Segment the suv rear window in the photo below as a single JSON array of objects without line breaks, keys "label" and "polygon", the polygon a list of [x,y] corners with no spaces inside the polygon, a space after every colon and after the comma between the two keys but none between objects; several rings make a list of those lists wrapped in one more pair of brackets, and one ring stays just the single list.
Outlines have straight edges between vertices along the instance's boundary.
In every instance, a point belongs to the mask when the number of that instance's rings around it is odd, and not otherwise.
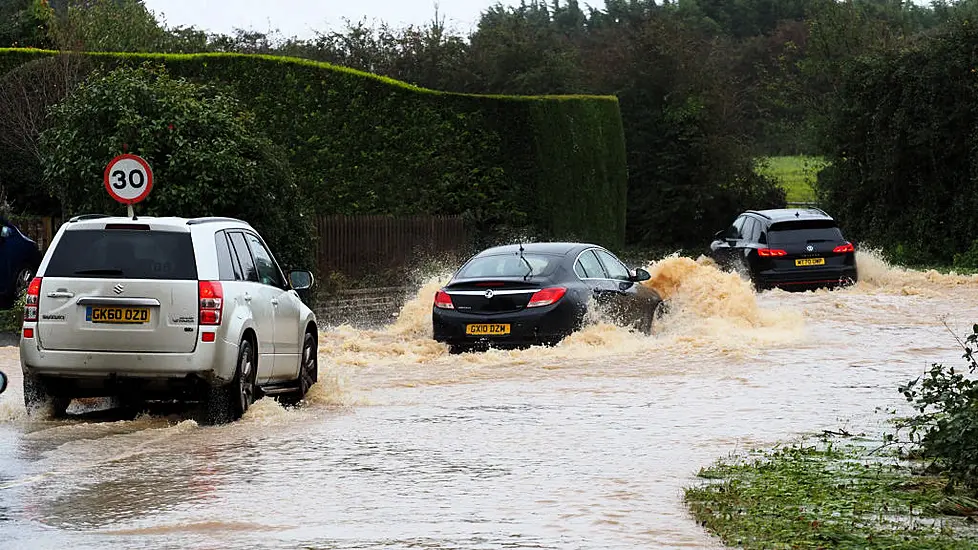
[{"label": "suv rear window", "polygon": [[800,220],[802,221],[782,222],[773,224],[768,234],[768,244],[774,244],[825,241],[839,242],[844,241],[843,235],[835,222],[831,220]]},{"label": "suv rear window", "polygon": [[521,259],[519,254],[505,254],[474,258],[456,276],[460,278],[509,277],[521,277],[548,274],[560,257],[547,255],[531,254],[524,254],[525,261]]},{"label": "suv rear window", "polygon": [[74,230],[65,232],[52,255],[44,276],[72,278],[102,278],[106,277],[132,279],[183,280],[197,280],[197,273],[192,241],[189,233],[162,231],[112,229],[108,230]]}]

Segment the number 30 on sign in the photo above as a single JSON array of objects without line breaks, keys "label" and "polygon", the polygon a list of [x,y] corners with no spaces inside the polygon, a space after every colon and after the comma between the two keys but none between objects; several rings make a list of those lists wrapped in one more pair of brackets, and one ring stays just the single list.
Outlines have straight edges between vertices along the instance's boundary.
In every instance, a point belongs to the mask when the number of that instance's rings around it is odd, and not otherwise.
[{"label": "number 30 on sign", "polygon": [[111,197],[122,204],[131,205],[141,202],[150,194],[153,184],[153,173],[148,163],[142,158],[136,155],[126,154],[117,157],[110,162],[106,168],[104,176],[105,187]]}]

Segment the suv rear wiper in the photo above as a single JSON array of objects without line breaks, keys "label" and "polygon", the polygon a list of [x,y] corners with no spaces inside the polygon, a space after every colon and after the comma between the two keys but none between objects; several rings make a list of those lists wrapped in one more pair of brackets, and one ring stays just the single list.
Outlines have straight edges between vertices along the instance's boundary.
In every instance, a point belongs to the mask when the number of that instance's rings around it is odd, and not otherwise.
[{"label": "suv rear wiper", "polygon": [[124,274],[123,270],[115,269],[91,269],[89,270],[79,270],[74,272],[75,275],[97,275],[120,276]]}]

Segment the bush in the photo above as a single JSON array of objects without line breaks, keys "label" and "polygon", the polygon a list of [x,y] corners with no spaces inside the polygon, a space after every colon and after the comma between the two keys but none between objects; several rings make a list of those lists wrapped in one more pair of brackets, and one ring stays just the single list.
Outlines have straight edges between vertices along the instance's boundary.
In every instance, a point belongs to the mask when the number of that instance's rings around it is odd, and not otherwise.
[{"label": "bush", "polygon": [[257,123],[236,99],[214,88],[172,78],[162,68],[148,65],[137,68],[120,68],[107,73],[96,71],[83,85],[50,111],[51,125],[40,137],[45,184],[51,195],[59,198],[67,214],[122,212],[123,207],[112,200],[103,188],[103,171],[112,158],[125,152],[139,154],[151,164],[154,172],[154,190],[147,200],[135,208],[143,215],[193,217],[214,215],[239,217],[253,224],[264,236],[285,266],[311,266],[312,218],[294,180],[284,153],[259,132]]},{"label": "bush", "polygon": [[965,357],[968,364],[966,374],[935,363],[927,374],[899,388],[919,414],[909,420],[911,440],[918,445],[923,456],[934,461],[936,466],[948,474],[951,481],[960,483],[973,490],[978,490],[978,381],[967,375],[974,375],[978,369],[973,349],[978,342],[978,323],[964,343]]},{"label": "bush", "polygon": [[[627,179],[624,136],[618,102],[614,97],[524,97],[463,95],[429,91],[381,77],[316,62],[275,57],[226,54],[181,55],[89,54],[89,59],[104,66],[132,65],[148,59],[163,64],[172,75],[196,82],[225,85],[252,113],[268,137],[285,148],[299,185],[318,214],[466,215],[483,234],[530,232],[543,237],[574,237],[615,247],[623,244]],[[0,71],[53,52],[0,49]]]},{"label": "bush", "polygon": [[973,154],[978,148],[978,96],[976,89],[978,58],[978,26],[963,20],[949,22],[943,32],[897,52],[872,55],[848,62],[841,88],[835,100],[826,102],[831,121],[826,133],[830,165],[818,177],[818,192],[821,206],[839,218],[852,238],[874,243],[890,252],[900,242],[918,264],[951,264],[955,254],[968,250],[978,232],[978,158]]}]

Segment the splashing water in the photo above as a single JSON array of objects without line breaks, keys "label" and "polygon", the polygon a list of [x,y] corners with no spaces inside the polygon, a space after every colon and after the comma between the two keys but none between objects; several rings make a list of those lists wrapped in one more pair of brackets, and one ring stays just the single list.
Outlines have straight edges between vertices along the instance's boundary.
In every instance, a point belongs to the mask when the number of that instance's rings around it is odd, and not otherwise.
[{"label": "splashing water", "polygon": [[857,265],[860,278],[855,290],[864,292],[879,291],[886,293],[910,295],[941,293],[948,288],[964,285],[978,285],[978,275],[962,275],[952,271],[946,274],[934,270],[920,271],[891,265],[885,259],[880,250],[857,251]]}]

